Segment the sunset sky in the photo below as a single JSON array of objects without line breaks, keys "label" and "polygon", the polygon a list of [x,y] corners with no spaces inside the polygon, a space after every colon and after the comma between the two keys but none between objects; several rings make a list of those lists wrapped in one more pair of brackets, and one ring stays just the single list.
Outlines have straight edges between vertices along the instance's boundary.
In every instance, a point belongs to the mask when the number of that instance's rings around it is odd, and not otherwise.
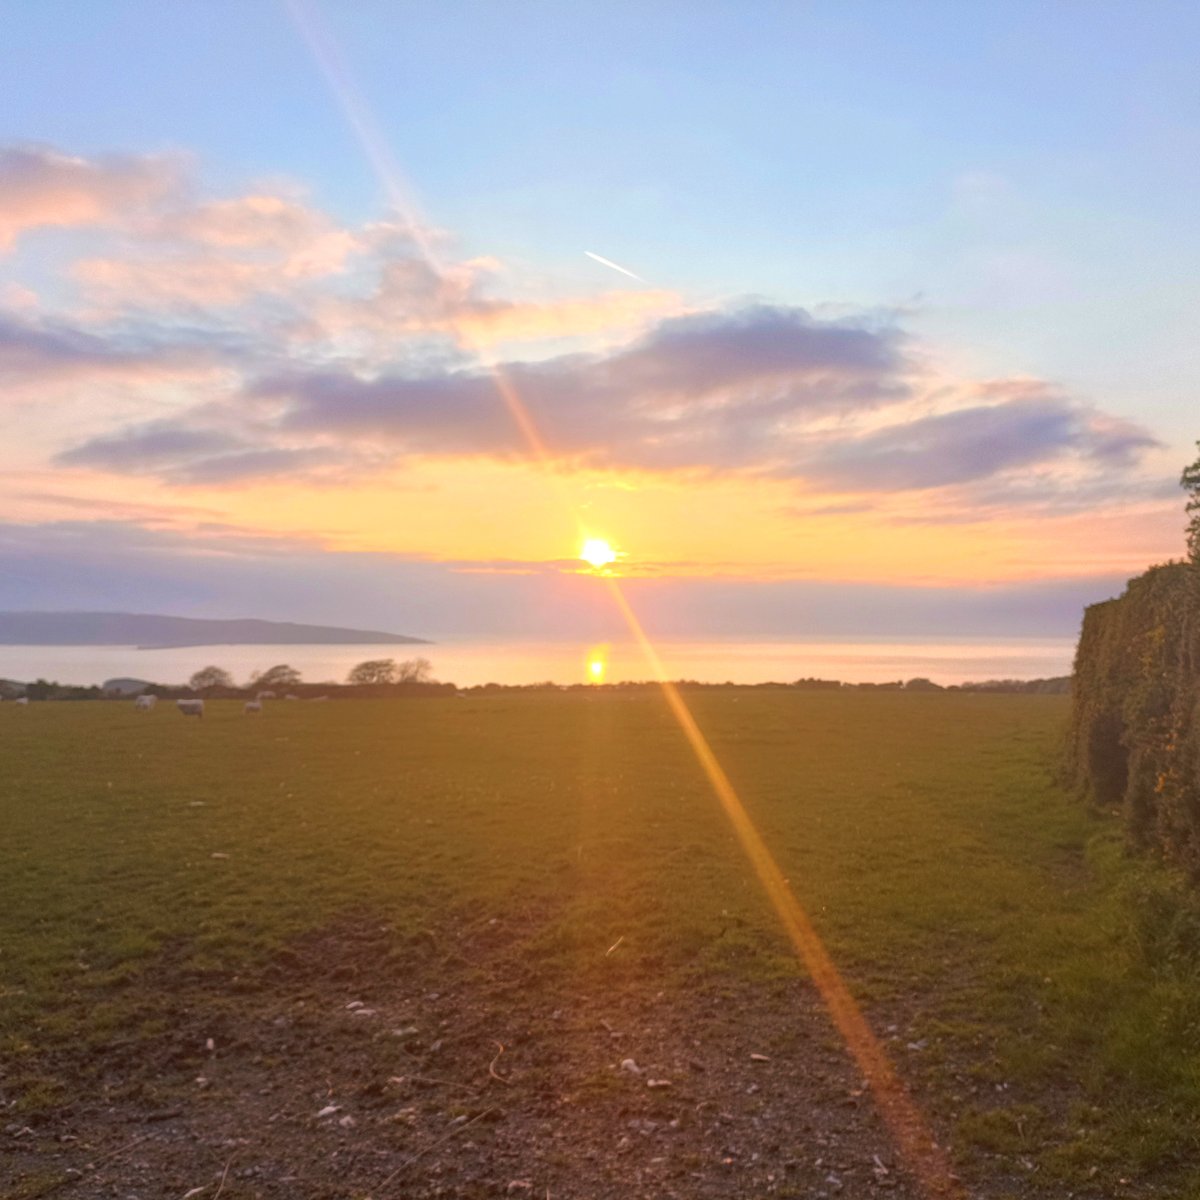
[{"label": "sunset sky", "polygon": [[1113,594],[1128,575],[1182,552],[1180,472],[1200,434],[1200,98],[1195,67],[1200,11],[1194,4],[630,3],[111,2],[4,2],[0,16],[0,608],[112,609],[321,621],[432,636],[594,633],[609,620],[603,590],[575,558],[583,535],[607,538],[621,553],[616,566],[655,631],[682,635],[1073,634],[1081,605]]}]

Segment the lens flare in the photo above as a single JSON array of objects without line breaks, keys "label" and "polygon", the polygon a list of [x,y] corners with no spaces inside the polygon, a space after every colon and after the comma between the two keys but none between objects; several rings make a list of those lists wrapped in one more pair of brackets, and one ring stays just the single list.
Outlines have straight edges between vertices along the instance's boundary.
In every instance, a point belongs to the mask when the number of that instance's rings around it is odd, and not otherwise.
[{"label": "lens flare", "polygon": [[[899,1153],[926,1197],[966,1198],[943,1149],[934,1141],[929,1127],[858,1006],[681,695],[667,677],[659,657],[613,573],[605,570],[619,556],[605,539],[586,537],[579,555],[606,581],[616,606],[654,671],[667,705],[708,780],[785,931],[819,991],[833,1021],[866,1080]],[[309,0],[283,0],[392,202],[405,216],[418,251],[436,275],[444,272],[378,125]],[[499,396],[522,435],[534,461],[548,468],[552,459],[531,413],[499,365],[468,339],[468,345],[490,373]],[[606,660],[592,653],[588,660],[588,676],[595,678],[595,663],[600,663],[602,675]],[[589,256],[624,271],[611,262],[588,252]],[[559,487],[567,511],[575,511]],[[556,476],[547,470],[547,478],[552,484]]]}]

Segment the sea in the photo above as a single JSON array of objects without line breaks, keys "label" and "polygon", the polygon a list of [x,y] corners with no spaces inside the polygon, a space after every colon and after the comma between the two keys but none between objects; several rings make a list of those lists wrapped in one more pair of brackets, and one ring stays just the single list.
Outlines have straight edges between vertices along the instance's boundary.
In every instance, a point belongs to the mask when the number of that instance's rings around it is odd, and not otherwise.
[{"label": "sea", "polygon": [[[640,645],[624,642],[596,643],[448,640],[426,645],[216,645],[151,650],[127,646],[0,646],[0,678],[24,681],[43,678],[65,684],[90,685],[124,675],[170,686],[185,683],[192,673],[210,664],[225,668],[239,684],[273,665],[285,663],[297,669],[306,683],[342,682],[353,665],[368,659],[429,659],[434,679],[464,687],[493,683],[512,685],[540,683],[626,682],[657,678],[655,669]],[[947,640],[661,641],[654,646],[667,677],[711,683],[787,682],[813,677],[859,683],[926,678],[943,685],[999,679],[1031,679],[1068,675],[1076,644],[1070,638]]]}]

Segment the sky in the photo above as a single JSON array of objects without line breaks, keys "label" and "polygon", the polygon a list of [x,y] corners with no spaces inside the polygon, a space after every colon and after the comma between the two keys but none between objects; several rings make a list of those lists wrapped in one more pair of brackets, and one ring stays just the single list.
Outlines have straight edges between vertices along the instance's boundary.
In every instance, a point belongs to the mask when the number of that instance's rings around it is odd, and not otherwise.
[{"label": "sky", "polygon": [[614,568],[658,636],[1071,635],[1083,605],[1116,593],[1131,574],[1183,552],[1181,474],[1199,439],[1200,97],[1194,66],[1200,8],[1164,3],[398,3],[241,0],[201,4],[0,2],[0,609],[113,609],[357,624],[423,636],[590,636],[619,619],[577,555],[583,537],[607,538],[620,554]]}]

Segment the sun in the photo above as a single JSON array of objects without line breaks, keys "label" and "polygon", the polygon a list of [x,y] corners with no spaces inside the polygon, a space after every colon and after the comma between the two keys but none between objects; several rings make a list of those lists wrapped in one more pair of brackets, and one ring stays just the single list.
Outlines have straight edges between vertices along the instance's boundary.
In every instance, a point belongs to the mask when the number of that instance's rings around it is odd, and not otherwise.
[{"label": "sun", "polygon": [[579,553],[580,558],[594,568],[602,568],[611,564],[617,559],[617,554],[608,541],[598,538],[589,538],[584,541]]}]

